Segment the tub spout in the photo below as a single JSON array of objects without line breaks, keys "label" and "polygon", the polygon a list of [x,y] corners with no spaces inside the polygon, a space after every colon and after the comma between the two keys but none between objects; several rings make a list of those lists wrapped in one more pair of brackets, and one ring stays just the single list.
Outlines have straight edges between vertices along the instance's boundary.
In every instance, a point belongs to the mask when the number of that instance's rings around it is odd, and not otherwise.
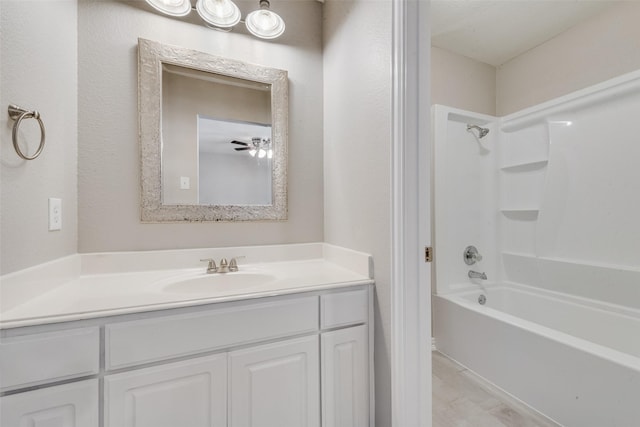
[{"label": "tub spout", "polygon": [[472,279],[476,278],[477,279],[487,280],[487,276],[486,273],[482,272],[482,273],[476,271],[470,270],[468,273],[468,277]]}]

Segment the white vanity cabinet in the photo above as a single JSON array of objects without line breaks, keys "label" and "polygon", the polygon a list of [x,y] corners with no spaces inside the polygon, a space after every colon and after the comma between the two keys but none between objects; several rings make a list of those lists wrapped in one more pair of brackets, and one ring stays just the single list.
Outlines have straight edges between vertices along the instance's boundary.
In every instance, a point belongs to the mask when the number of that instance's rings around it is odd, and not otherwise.
[{"label": "white vanity cabinet", "polygon": [[0,356],[0,368],[10,373],[13,366],[21,374],[13,377],[0,400],[2,407],[2,426],[93,427],[347,427],[370,427],[374,425],[370,401],[372,394],[372,285],[359,284],[335,289],[212,304],[72,322],[57,326],[53,324],[2,331],[0,342],[33,352],[40,343],[59,343],[83,349],[83,357],[60,360],[47,367],[46,375],[30,375],[39,371],[36,360],[46,359],[46,346],[41,348],[42,358],[24,358],[30,366],[23,365],[18,351],[5,351]]}]

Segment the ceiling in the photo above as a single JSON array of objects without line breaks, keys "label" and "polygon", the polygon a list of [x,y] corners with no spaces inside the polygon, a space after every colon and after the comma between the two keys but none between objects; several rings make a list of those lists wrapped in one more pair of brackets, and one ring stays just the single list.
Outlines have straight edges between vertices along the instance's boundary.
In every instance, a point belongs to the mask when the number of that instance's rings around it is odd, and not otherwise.
[{"label": "ceiling", "polygon": [[237,151],[233,148],[238,148],[242,146],[230,142],[234,140],[251,143],[252,137],[271,138],[271,126],[262,124],[218,119],[198,115],[198,130],[199,152],[223,154],[244,153],[243,151]]},{"label": "ceiling", "polygon": [[611,0],[431,0],[431,11],[432,45],[469,57],[494,66],[498,66],[535,47],[589,18],[620,2]]}]

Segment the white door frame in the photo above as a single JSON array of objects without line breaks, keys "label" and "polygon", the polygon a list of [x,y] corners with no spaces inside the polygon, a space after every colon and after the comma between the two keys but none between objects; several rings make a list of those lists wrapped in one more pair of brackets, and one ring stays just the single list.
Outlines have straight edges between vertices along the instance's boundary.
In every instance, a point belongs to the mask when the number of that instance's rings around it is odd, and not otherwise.
[{"label": "white door frame", "polygon": [[392,342],[391,368],[392,382],[392,427],[431,427],[431,265],[424,262],[424,246],[431,246],[430,175],[430,51],[429,0],[393,0],[392,83],[392,246],[391,324]]}]

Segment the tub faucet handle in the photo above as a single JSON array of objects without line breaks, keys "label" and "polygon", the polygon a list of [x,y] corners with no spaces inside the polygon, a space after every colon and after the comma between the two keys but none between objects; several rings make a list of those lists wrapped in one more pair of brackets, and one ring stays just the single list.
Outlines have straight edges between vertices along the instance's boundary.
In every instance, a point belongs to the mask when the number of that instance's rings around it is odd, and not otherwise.
[{"label": "tub faucet handle", "polygon": [[468,265],[472,265],[476,263],[481,261],[483,257],[481,256],[479,252],[475,246],[467,246],[463,254],[463,258],[464,262]]},{"label": "tub faucet handle", "polygon": [[217,268],[215,262],[212,258],[208,258],[206,259],[202,259],[199,261],[204,262],[208,262],[207,269],[207,274],[211,274],[216,272],[217,270]]}]

